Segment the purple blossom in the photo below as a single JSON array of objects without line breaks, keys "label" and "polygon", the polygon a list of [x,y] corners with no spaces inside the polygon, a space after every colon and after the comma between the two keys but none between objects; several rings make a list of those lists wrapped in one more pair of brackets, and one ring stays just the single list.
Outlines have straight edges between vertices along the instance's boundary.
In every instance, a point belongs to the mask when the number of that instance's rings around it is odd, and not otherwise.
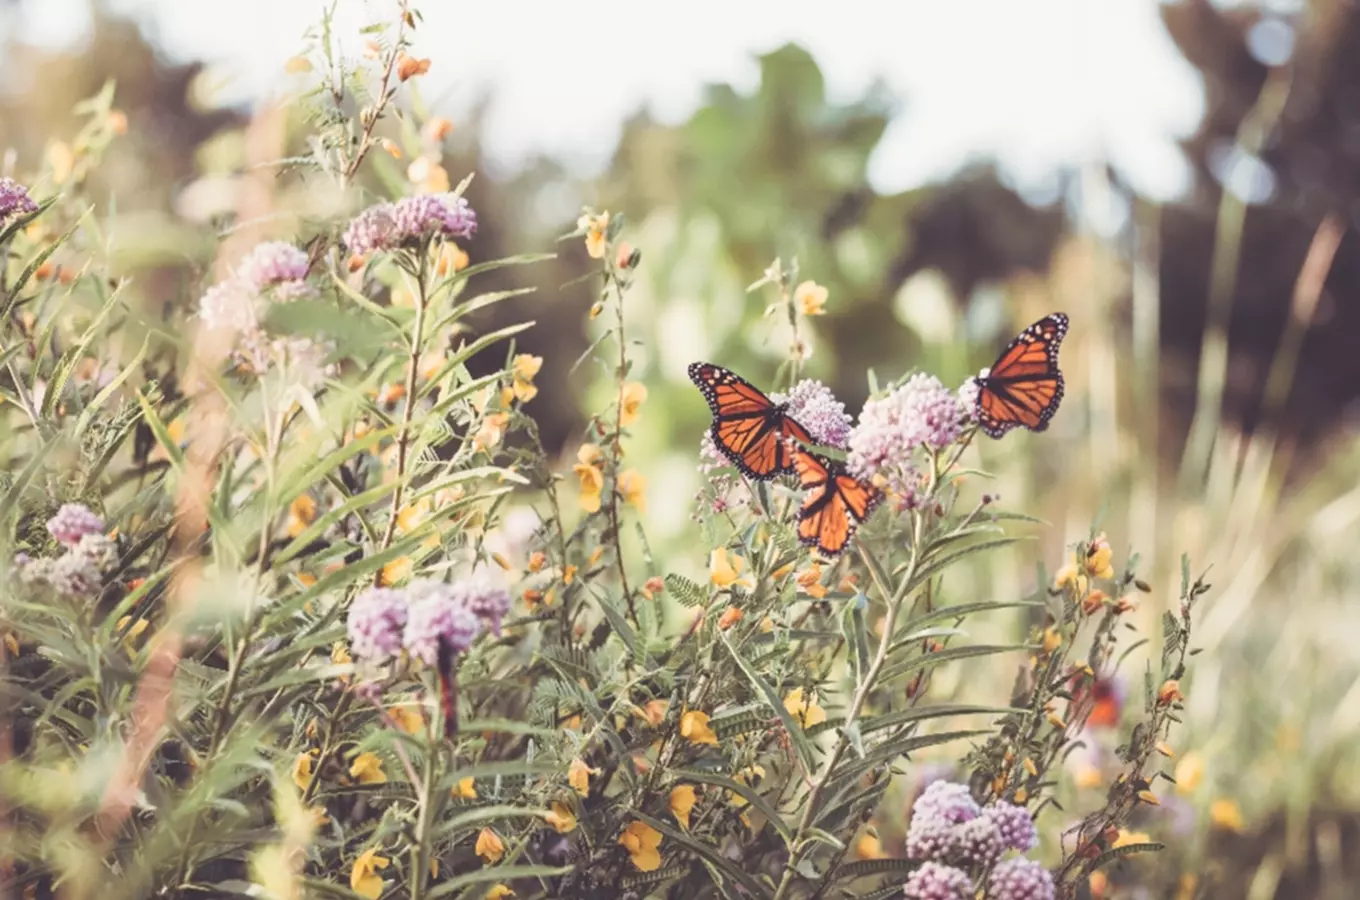
[{"label": "purple blossom", "polygon": [[84,504],[76,503],[68,503],[63,505],[47,523],[47,528],[54,538],[68,547],[75,547],[86,535],[103,533],[105,525],[104,521]]},{"label": "purple blossom", "polygon": [[844,404],[835,398],[830,389],[817,380],[805,379],[795,385],[787,395],[771,394],[771,400],[777,403],[788,403],[788,415],[807,429],[817,443],[845,450],[852,424],[851,419],[845,412]]},{"label": "purple blossom", "polygon": [[81,553],[70,550],[52,563],[45,573],[48,583],[60,593],[70,596],[89,596],[98,592],[102,584],[102,578],[95,562]]},{"label": "purple blossom", "polygon": [[1003,800],[999,800],[983,809],[982,816],[992,822],[1004,848],[1026,853],[1038,845],[1038,833],[1032,818],[1026,809]]},{"label": "purple blossom", "polygon": [[258,297],[236,279],[228,279],[214,285],[205,292],[199,302],[199,317],[209,329],[224,329],[241,332],[257,331],[259,318]]},{"label": "purple blossom", "polygon": [[984,369],[976,376],[970,377],[964,381],[958,390],[957,397],[959,403],[967,420],[971,422],[976,420],[977,406],[978,397],[981,389],[981,380],[987,377],[990,369]]},{"label": "purple blossom", "polygon": [[38,206],[31,198],[26,187],[11,178],[5,177],[0,177],[0,224],[11,218],[23,215],[37,211]]},{"label": "purple blossom", "polygon": [[1055,887],[1051,876],[1040,863],[1021,857],[998,864],[989,877],[986,895],[987,900],[1055,900]]},{"label": "purple blossom", "polygon": [[848,465],[854,476],[868,480],[877,475],[885,481],[889,490],[898,496],[900,506],[909,508],[916,503],[919,477],[917,450],[922,448],[943,449],[959,438],[967,421],[967,411],[955,393],[950,391],[934,376],[918,373],[890,393],[867,402],[848,438]]},{"label": "purple blossom", "polygon": [[85,558],[99,570],[104,571],[112,569],[118,561],[117,545],[114,540],[101,533],[89,533],[84,535],[76,546],[69,551]]},{"label": "purple blossom", "polygon": [[428,665],[436,665],[441,644],[456,652],[466,652],[482,630],[482,623],[467,606],[459,592],[451,585],[427,579],[421,579],[411,583],[406,590],[411,605],[403,640],[405,648],[412,656],[420,659]]},{"label": "purple blossom", "polygon": [[973,893],[972,881],[966,873],[956,868],[933,862],[927,862],[912,872],[904,885],[904,896],[910,900],[969,900]]},{"label": "purple blossom", "polygon": [[452,596],[477,617],[485,628],[499,637],[501,631],[501,624],[511,605],[511,598],[509,592],[484,574],[479,574],[453,585]]},{"label": "purple blossom", "polygon": [[348,613],[347,627],[352,651],[355,657],[369,663],[380,664],[396,656],[402,646],[402,631],[408,620],[407,603],[401,592],[386,588],[369,588],[358,595],[353,602]]},{"label": "purple blossom", "polygon": [[476,215],[464,198],[448,193],[438,194],[421,194],[404,198],[394,203],[380,203],[366,209],[353,219],[345,231],[343,239],[350,252],[362,255],[381,250],[390,250],[429,236],[470,237],[477,228]]},{"label": "purple blossom", "polygon": [[994,822],[985,816],[985,811],[984,815],[953,827],[950,836],[950,844],[947,850],[949,860],[968,867],[983,867],[996,862],[1002,855],[1006,848]]},{"label": "purple blossom", "polygon": [[941,819],[951,824],[957,824],[977,818],[981,811],[966,785],[942,780],[933,782],[924,789],[913,805],[913,815],[926,815]]},{"label": "purple blossom", "polygon": [[965,785],[943,781],[936,781],[927,786],[914,803],[906,841],[906,848],[909,858],[941,860],[956,857],[966,842],[956,834],[958,827],[979,817],[980,809]]},{"label": "purple blossom", "polygon": [[307,254],[292,244],[283,242],[273,241],[259,244],[241,261],[236,270],[236,277],[247,290],[256,294],[262,293],[269,287],[287,282],[301,282],[306,278],[309,266]]}]

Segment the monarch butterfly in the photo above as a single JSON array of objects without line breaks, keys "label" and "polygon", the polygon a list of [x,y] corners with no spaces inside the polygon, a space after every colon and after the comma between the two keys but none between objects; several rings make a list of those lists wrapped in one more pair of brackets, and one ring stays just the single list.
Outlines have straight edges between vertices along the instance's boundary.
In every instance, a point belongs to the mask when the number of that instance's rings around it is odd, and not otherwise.
[{"label": "monarch butterfly", "polygon": [[1014,427],[1021,426],[1036,432],[1047,428],[1064,395],[1064,380],[1058,365],[1059,346],[1068,329],[1069,319],[1064,313],[1054,313],[1029,326],[1010,343],[987,373],[978,377],[977,417],[983,431],[996,440]]},{"label": "monarch butterfly", "polygon": [[848,474],[844,464],[800,448],[793,451],[793,462],[801,484],[806,492],[798,516],[798,535],[801,543],[813,547],[825,556],[835,557],[845,550],[858,525],[866,520],[884,496],[877,488]]},{"label": "monarch butterfly", "polygon": [[710,433],[715,444],[745,476],[758,480],[768,480],[782,473],[792,471],[790,440],[815,444],[811,434],[787,413],[787,404],[775,404],[765,394],[731,371],[709,363],[692,363],[688,370],[689,377],[702,392],[714,416]]}]

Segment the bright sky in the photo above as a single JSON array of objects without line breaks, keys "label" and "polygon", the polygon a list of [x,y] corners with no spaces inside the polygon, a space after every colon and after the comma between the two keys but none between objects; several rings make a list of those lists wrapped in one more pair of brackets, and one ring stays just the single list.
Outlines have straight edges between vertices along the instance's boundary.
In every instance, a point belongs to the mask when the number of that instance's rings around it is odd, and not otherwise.
[{"label": "bright sky", "polygon": [[[422,87],[427,98],[441,98],[439,112],[456,115],[489,83],[496,97],[484,141],[497,164],[510,167],[537,151],[553,153],[588,173],[608,160],[622,118],[646,101],[667,121],[684,116],[698,103],[705,82],[726,81],[746,90],[757,80],[753,56],[793,39],[808,47],[823,68],[833,98],[854,98],[879,76],[901,100],[901,111],[873,162],[872,177],[879,190],[894,191],[945,177],[973,159],[994,157],[1020,186],[1041,188],[1057,167],[1108,158],[1144,192],[1166,199],[1186,188],[1189,171],[1174,142],[1195,128],[1204,100],[1195,71],[1179,56],[1160,23],[1156,0],[694,0],[672,5],[600,0],[589,3],[509,0],[477,4],[440,0],[414,0],[426,18],[415,49],[435,62]],[[283,62],[298,51],[304,31],[319,18],[321,0],[111,0],[112,6],[143,18],[169,56],[218,62],[233,98],[258,96],[280,82]],[[78,38],[87,19],[85,0],[36,0],[20,25],[26,40],[48,43]],[[390,0],[339,0],[338,31],[355,51],[359,30],[391,8]]]}]

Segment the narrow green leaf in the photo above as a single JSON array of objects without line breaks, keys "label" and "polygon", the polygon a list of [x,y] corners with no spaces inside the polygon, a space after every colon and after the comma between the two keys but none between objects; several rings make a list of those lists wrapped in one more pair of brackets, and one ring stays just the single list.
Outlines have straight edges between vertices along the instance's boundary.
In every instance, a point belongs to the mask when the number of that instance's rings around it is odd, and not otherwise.
[{"label": "narrow green leaf", "polygon": [[750,898],[768,898],[771,893],[769,889],[732,861],[719,853],[717,849],[699,841],[685,832],[672,827],[668,824],[645,813],[635,810],[628,815],[644,822],[675,843],[699,855],[724,875],[744,888]]},{"label": "narrow green leaf", "polygon": [[782,837],[786,844],[793,839],[794,834],[782,817],[769,801],[750,786],[716,773],[686,769],[676,769],[673,773],[678,780],[685,781],[694,781],[726,789],[740,795],[765,816]]},{"label": "narrow green leaf", "polygon": [[784,706],[782,699],[755,669],[736,649],[731,643],[726,633],[718,632],[723,644],[747,678],[780,718],[792,742],[806,773],[813,773],[815,766],[812,746],[803,730]]},{"label": "narrow green leaf", "polygon": [[525,865],[507,865],[482,868],[441,880],[438,884],[423,895],[430,898],[442,897],[470,886],[492,882],[507,882],[524,878],[551,878],[571,872],[574,866],[552,866],[527,864]]}]

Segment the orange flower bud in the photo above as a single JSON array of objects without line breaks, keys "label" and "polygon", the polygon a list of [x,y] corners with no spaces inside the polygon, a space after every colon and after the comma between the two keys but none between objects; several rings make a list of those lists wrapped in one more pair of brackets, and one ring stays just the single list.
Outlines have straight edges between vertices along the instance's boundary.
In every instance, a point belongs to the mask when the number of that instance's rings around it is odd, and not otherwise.
[{"label": "orange flower bud", "polygon": [[744,618],[744,614],[742,610],[734,606],[729,606],[723,613],[718,622],[719,629],[724,631],[739,622]]},{"label": "orange flower bud", "polygon": [[1168,705],[1184,698],[1177,680],[1172,679],[1163,683],[1158,693],[1158,705]]},{"label": "orange flower bud", "polygon": [[432,61],[428,58],[422,59],[412,57],[403,52],[397,57],[396,70],[399,78],[403,83],[413,77],[428,73]]}]

